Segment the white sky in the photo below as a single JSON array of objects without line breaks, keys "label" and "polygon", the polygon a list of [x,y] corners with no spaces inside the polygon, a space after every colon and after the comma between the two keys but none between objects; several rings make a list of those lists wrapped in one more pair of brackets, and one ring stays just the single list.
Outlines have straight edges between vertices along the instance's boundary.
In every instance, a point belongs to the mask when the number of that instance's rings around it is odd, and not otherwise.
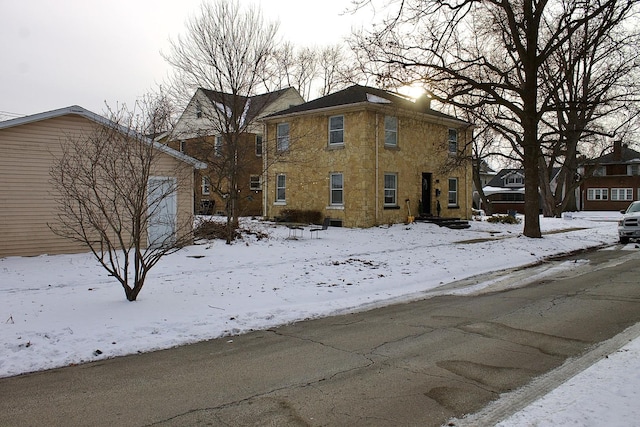
[{"label": "white sky", "polygon": [[[186,20],[198,12],[202,0],[0,0],[0,119],[41,112],[77,104],[97,113],[104,112],[106,101],[111,107],[123,102],[129,104],[164,80],[170,69],[159,52],[168,52],[168,40],[183,32]],[[338,42],[363,21],[362,13],[355,16],[341,14],[351,3],[347,0],[257,0],[267,18],[280,20],[280,36],[299,45],[324,45]],[[251,0],[240,0],[248,4]]]}]

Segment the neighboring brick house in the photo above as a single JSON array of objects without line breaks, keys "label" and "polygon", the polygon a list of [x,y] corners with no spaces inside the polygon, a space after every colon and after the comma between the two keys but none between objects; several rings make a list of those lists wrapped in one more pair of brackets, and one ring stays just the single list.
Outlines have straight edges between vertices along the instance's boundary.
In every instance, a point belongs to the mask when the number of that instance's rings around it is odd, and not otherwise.
[{"label": "neighboring brick house", "polygon": [[603,211],[618,211],[627,208],[632,201],[640,199],[640,153],[619,142],[615,142],[611,152],[584,164],[580,170],[580,174],[585,174],[585,170],[592,173],[580,187],[581,199],[581,209],[588,211],[598,210]]},{"label": "neighboring brick house", "polygon": [[168,139],[168,145],[174,149],[208,163],[210,168],[196,171],[194,182],[194,211],[198,214],[226,214],[225,200],[214,192],[214,188],[225,188],[225,177],[221,177],[219,172],[221,168],[216,167],[216,160],[220,153],[222,142],[221,131],[226,125],[219,120],[221,109],[242,111],[242,120],[247,124],[244,131],[239,137],[238,166],[238,211],[240,215],[252,216],[263,214],[262,178],[263,174],[262,148],[263,142],[263,125],[257,121],[263,116],[305,102],[296,89],[289,88],[250,97],[236,96],[201,88],[196,91],[182,114]]},{"label": "neighboring brick house", "polygon": [[265,117],[266,128],[265,163],[268,175],[264,188],[266,218],[281,217],[284,209],[319,211],[325,217],[331,218],[333,224],[349,227],[364,227],[407,221],[407,200],[413,215],[471,218],[472,176],[470,161],[456,167],[446,167],[457,154],[470,155],[467,151],[472,131],[472,124],[431,109],[429,99],[425,96],[416,102],[380,89],[356,85],[346,89]]}]

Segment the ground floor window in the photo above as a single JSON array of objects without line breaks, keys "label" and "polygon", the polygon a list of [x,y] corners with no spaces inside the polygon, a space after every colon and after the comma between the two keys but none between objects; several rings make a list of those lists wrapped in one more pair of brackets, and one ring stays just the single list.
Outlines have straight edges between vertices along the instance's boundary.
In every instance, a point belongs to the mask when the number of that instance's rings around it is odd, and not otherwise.
[{"label": "ground floor window", "polygon": [[595,201],[608,200],[608,189],[606,188],[589,188],[587,191],[587,200],[591,201]]},{"label": "ground floor window", "polygon": [[458,206],[458,179],[456,178],[449,178],[448,183],[448,205],[451,206]]},{"label": "ground floor window", "polygon": [[330,205],[344,205],[343,191],[344,193],[343,182],[343,173],[331,173],[330,176]]},{"label": "ground floor window", "polygon": [[397,206],[397,174],[393,173],[385,173],[384,176],[384,206]]},{"label": "ground floor window", "polygon": [[282,174],[278,174],[276,178],[276,202],[280,202],[281,203],[286,201],[286,175]]},{"label": "ground floor window", "polygon": [[258,191],[262,189],[261,180],[261,176],[259,175],[251,175],[250,178],[250,190],[254,191]]},{"label": "ground floor window", "polygon": [[611,200],[614,201],[632,201],[633,199],[633,189],[631,188],[612,188],[611,191]]},{"label": "ground floor window", "polygon": [[210,193],[210,181],[209,177],[205,176],[203,176],[201,182],[201,194],[205,195],[209,195]]}]

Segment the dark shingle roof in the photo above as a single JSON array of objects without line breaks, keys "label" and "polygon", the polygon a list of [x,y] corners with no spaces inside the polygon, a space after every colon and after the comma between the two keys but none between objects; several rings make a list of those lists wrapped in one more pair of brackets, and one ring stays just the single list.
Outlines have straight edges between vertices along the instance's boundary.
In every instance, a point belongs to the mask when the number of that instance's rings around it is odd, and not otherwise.
[{"label": "dark shingle roof", "polygon": [[414,102],[398,94],[376,88],[358,85],[354,85],[345,89],[325,96],[272,114],[266,117],[274,117],[296,113],[311,111],[321,109],[362,103],[379,104],[383,105],[387,104],[401,109],[428,114],[436,117],[459,121],[464,123],[464,121],[440,112],[431,109],[428,103],[424,103]]},{"label": "dark shingle roof", "polygon": [[219,103],[224,105],[228,108],[236,111],[240,114],[245,110],[245,106],[249,101],[249,106],[246,115],[247,121],[251,121],[257,118],[267,106],[276,100],[291,88],[287,88],[263,94],[248,97],[239,95],[235,96],[230,94],[203,88],[199,88],[213,104]]},{"label": "dark shingle roof", "polygon": [[637,151],[630,148],[626,145],[621,145],[621,156],[619,160],[615,158],[614,151],[586,163],[610,164],[614,164],[625,163],[640,159],[640,152]]}]

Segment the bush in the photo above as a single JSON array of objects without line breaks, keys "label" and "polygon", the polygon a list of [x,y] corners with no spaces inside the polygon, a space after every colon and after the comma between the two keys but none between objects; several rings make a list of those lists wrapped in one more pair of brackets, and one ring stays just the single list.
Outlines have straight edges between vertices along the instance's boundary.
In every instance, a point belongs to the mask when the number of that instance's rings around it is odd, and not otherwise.
[{"label": "bush", "polygon": [[522,221],[521,220],[514,216],[508,215],[493,215],[487,218],[487,222],[494,223],[514,224],[518,224]]},{"label": "bush", "polygon": [[[227,237],[226,222],[217,221],[209,220],[204,220],[198,224],[194,231],[194,237],[197,239],[205,239],[209,240],[218,239],[226,239]],[[240,238],[240,234],[237,228],[234,231],[234,239]]]},{"label": "bush", "polygon": [[321,212],[312,210],[287,209],[282,211],[280,220],[284,222],[291,222],[307,224],[322,224],[323,220]]}]

